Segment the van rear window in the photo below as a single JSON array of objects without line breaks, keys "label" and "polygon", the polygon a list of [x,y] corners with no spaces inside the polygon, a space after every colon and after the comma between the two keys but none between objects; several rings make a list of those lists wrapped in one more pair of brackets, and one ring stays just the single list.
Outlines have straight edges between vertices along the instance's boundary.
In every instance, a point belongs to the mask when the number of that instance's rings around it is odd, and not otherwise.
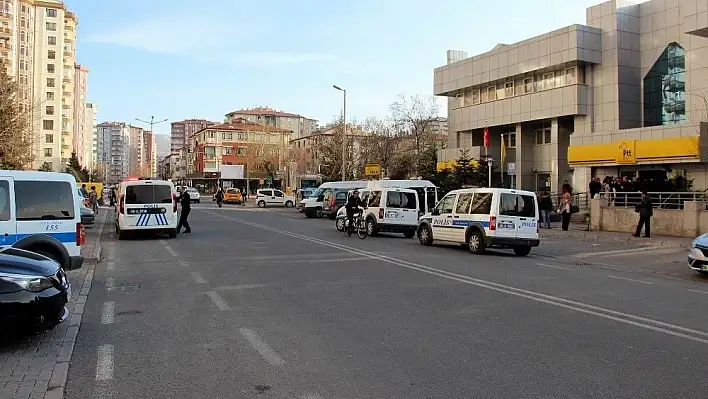
[{"label": "van rear window", "polygon": [[500,209],[499,214],[507,216],[528,217],[535,217],[536,213],[534,197],[533,196],[507,193],[501,193]]},{"label": "van rear window", "polygon": [[126,187],[125,204],[130,204],[134,205],[143,204],[172,203],[172,193],[170,187],[165,185],[131,185]]},{"label": "van rear window", "polygon": [[386,207],[394,208],[413,209],[417,209],[416,204],[416,193],[404,192],[389,191],[387,194]]},{"label": "van rear window", "polygon": [[41,220],[51,220],[74,219],[75,215],[74,209],[76,204],[74,198],[75,190],[69,182],[55,181],[18,181],[14,182],[15,190],[15,196],[17,219],[18,221]]}]

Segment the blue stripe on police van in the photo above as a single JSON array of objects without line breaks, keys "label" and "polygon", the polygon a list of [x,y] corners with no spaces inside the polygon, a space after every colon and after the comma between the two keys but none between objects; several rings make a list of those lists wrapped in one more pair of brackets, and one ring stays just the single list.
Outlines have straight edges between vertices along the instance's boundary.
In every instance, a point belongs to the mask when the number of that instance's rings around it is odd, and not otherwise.
[{"label": "blue stripe on police van", "polygon": [[144,216],[144,214],[139,214],[138,217],[136,224],[136,226],[141,226],[142,220]]},{"label": "blue stripe on police van", "polygon": [[167,225],[168,223],[167,219],[165,214],[161,214],[159,215],[160,225]]},{"label": "blue stripe on police van", "polygon": [[481,225],[483,227],[488,228],[490,224],[489,221],[484,221],[464,220],[453,220],[452,222],[452,226],[457,227],[466,227],[473,223]]},{"label": "blue stripe on police van", "polygon": [[0,245],[11,245],[20,240],[24,238],[36,235],[43,235],[50,236],[63,243],[76,243],[76,232],[47,233],[41,232],[40,233],[28,234],[9,234],[6,236],[0,236]]}]

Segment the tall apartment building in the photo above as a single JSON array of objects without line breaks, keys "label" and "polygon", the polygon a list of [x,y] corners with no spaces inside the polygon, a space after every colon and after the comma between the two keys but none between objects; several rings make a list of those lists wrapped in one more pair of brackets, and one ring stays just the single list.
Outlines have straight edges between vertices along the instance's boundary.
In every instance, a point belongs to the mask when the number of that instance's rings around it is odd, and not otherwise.
[{"label": "tall apartment building", "polygon": [[297,139],[308,136],[318,129],[318,121],[296,114],[289,113],[273,109],[269,107],[255,107],[257,108],[239,110],[228,113],[225,117],[225,123],[230,123],[234,120],[239,119],[243,119],[248,121],[291,131],[293,132],[293,138]]},{"label": "tall apartment building", "polygon": [[448,51],[448,64],[434,70],[434,94],[448,97],[448,149],[439,151],[439,161],[454,160],[464,147],[475,157],[484,156],[483,137],[486,126],[491,142],[490,154],[498,164],[502,145],[506,147],[507,161],[498,171],[515,186],[524,189],[550,188],[555,193],[567,179],[578,192],[586,191],[590,177],[621,176],[662,180],[672,173],[693,180],[695,189],[708,189],[708,169],[705,164],[708,147],[708,111],[703,99],[708,95],[708,2],[704,0],[650,0],[636,4],[608,1],[586,9],[587,25],[573,25],[512,44],[499,44],[489,52],[469,57],[464,52]]},{"label": "tall apartment building", "polygon": [[128,125],[129,138],[128,145],[128,152],[129,176],[142,176],[142,164],[141,160],[142,156],[141,152],[142,152],[143,137],[144,129],[133,125]]},{"label": "tall apartment building", "polygon": [[111,184],[116,184],[128,178],[130,170],[129,154],[130,138],[130,127],[121,122],[105,122],[97,125],[97,164],[104,174],[104,182]]},{"label": "tall apartment building", "polygon": [[62,1],[54,0],[0,0],[0,58],[8,63],[8,70],[19,84],[19,97],[32,113],[34,135],[31,147],[35,157],[32,167],[39,168],[45,161],[56,170],[62,170],[74,148],[73,142],[74,116],[74,79],[76,31],[78,20],[75,14],[69,11]]},{"label": "tall apartment building", "polygon": [[215,122],[203,119],[185,119],[184,121],[171,122],[171,153],[177,156],[187,143],[187,138],[193,134],[209,126],[218,124]]},{"label": "tall apartment building", "polygon": [[153,177],[157,176],[157,152],[155,136],[151,131],[143,131],[140,153],[140,157],[139,161],[142,166],[142,170],[144,174],[148,175],[143,177]]},{"label": "tall apartment building", "polygon": [[76,64],[74,70],[73,81],[74,79],[73,130],[73,149],[76,153],[80,164],[85,168],[91,160],[85,158],[85,147],[91,144],[91,132],[90,121],[86,121],[87,97],[87,87],[88,69],[82,65]]},{"label": "tall apartment building", "polygon": [[85,109],[85,117],[84,115],[86,134],[85,132],[84,152],[83,159],[85,160],[87,169],[92,170],[96,167],[97,161],[97,147],[96,124],[97,108],[95,104],[91,103],[87,103]]}]

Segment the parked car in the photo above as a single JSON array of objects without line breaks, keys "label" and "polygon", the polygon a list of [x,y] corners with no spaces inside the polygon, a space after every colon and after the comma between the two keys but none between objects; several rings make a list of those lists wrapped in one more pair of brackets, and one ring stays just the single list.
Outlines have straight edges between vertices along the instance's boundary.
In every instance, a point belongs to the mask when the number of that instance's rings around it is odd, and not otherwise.
[{"label": "parked car", "polygon": [[52,328],[66,320],[68,315],[67,304],[70,298],[71,290],[69,281],[64,271],[57,262],[45,256],[16,248],[7,247],[0,252],[0,327],[8,326],[17,327]]},{"label": "parked car", "polygon": [[705,233],[695,239],[692,243],[688,253],[688,266],[693,270],[705,275],[708,275],[708,233]]},{"label": "parked car", "polygon": [[239,189],[237,188],[229,188],[225,190],[224,195],[224,203],[231,203],[238,204],[242,203],[242,195]]},{"label": "parked car", "polygon": [[200,194],[198,190],[197,190],[193,187],[187,187],[185,191],[189,194],[190,198],[190,201],[196,203],[200,203]]},{"label": "parked car", "polygon": [[256,202],[259,208],[263,208],[267,206],[284,206],[289,208],[294,206],[295,202],[295,197],[287,195],[280,190],[274,189],[257,189],[257,195]]}]

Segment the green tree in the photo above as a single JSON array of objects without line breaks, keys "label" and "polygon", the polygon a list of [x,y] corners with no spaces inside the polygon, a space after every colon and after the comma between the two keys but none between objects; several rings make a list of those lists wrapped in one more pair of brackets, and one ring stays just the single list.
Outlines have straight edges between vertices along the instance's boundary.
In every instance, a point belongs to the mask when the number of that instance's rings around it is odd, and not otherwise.
[{"label": "green tree", "polygon": [[74,150],[71,155],[66,166],[66,172],[71,174],[79,181],[84,182],[89,180],[89,174],[87,170],[81,166],[77,155]]},{"label": "green tree", "polygon": [[49,163],[47,162],[43,162],[43,163],[39,169],[37,170],[39,171],[48,172],[52,172],[53,170]]},{"label": "green tree", "polygon": [[18,87],[17,82],[7,74],[5,61],[0,60],[0,169],[22,169],[28,166],[34,159],[32,152],[32,109],[22,98],[26,94]]}]

